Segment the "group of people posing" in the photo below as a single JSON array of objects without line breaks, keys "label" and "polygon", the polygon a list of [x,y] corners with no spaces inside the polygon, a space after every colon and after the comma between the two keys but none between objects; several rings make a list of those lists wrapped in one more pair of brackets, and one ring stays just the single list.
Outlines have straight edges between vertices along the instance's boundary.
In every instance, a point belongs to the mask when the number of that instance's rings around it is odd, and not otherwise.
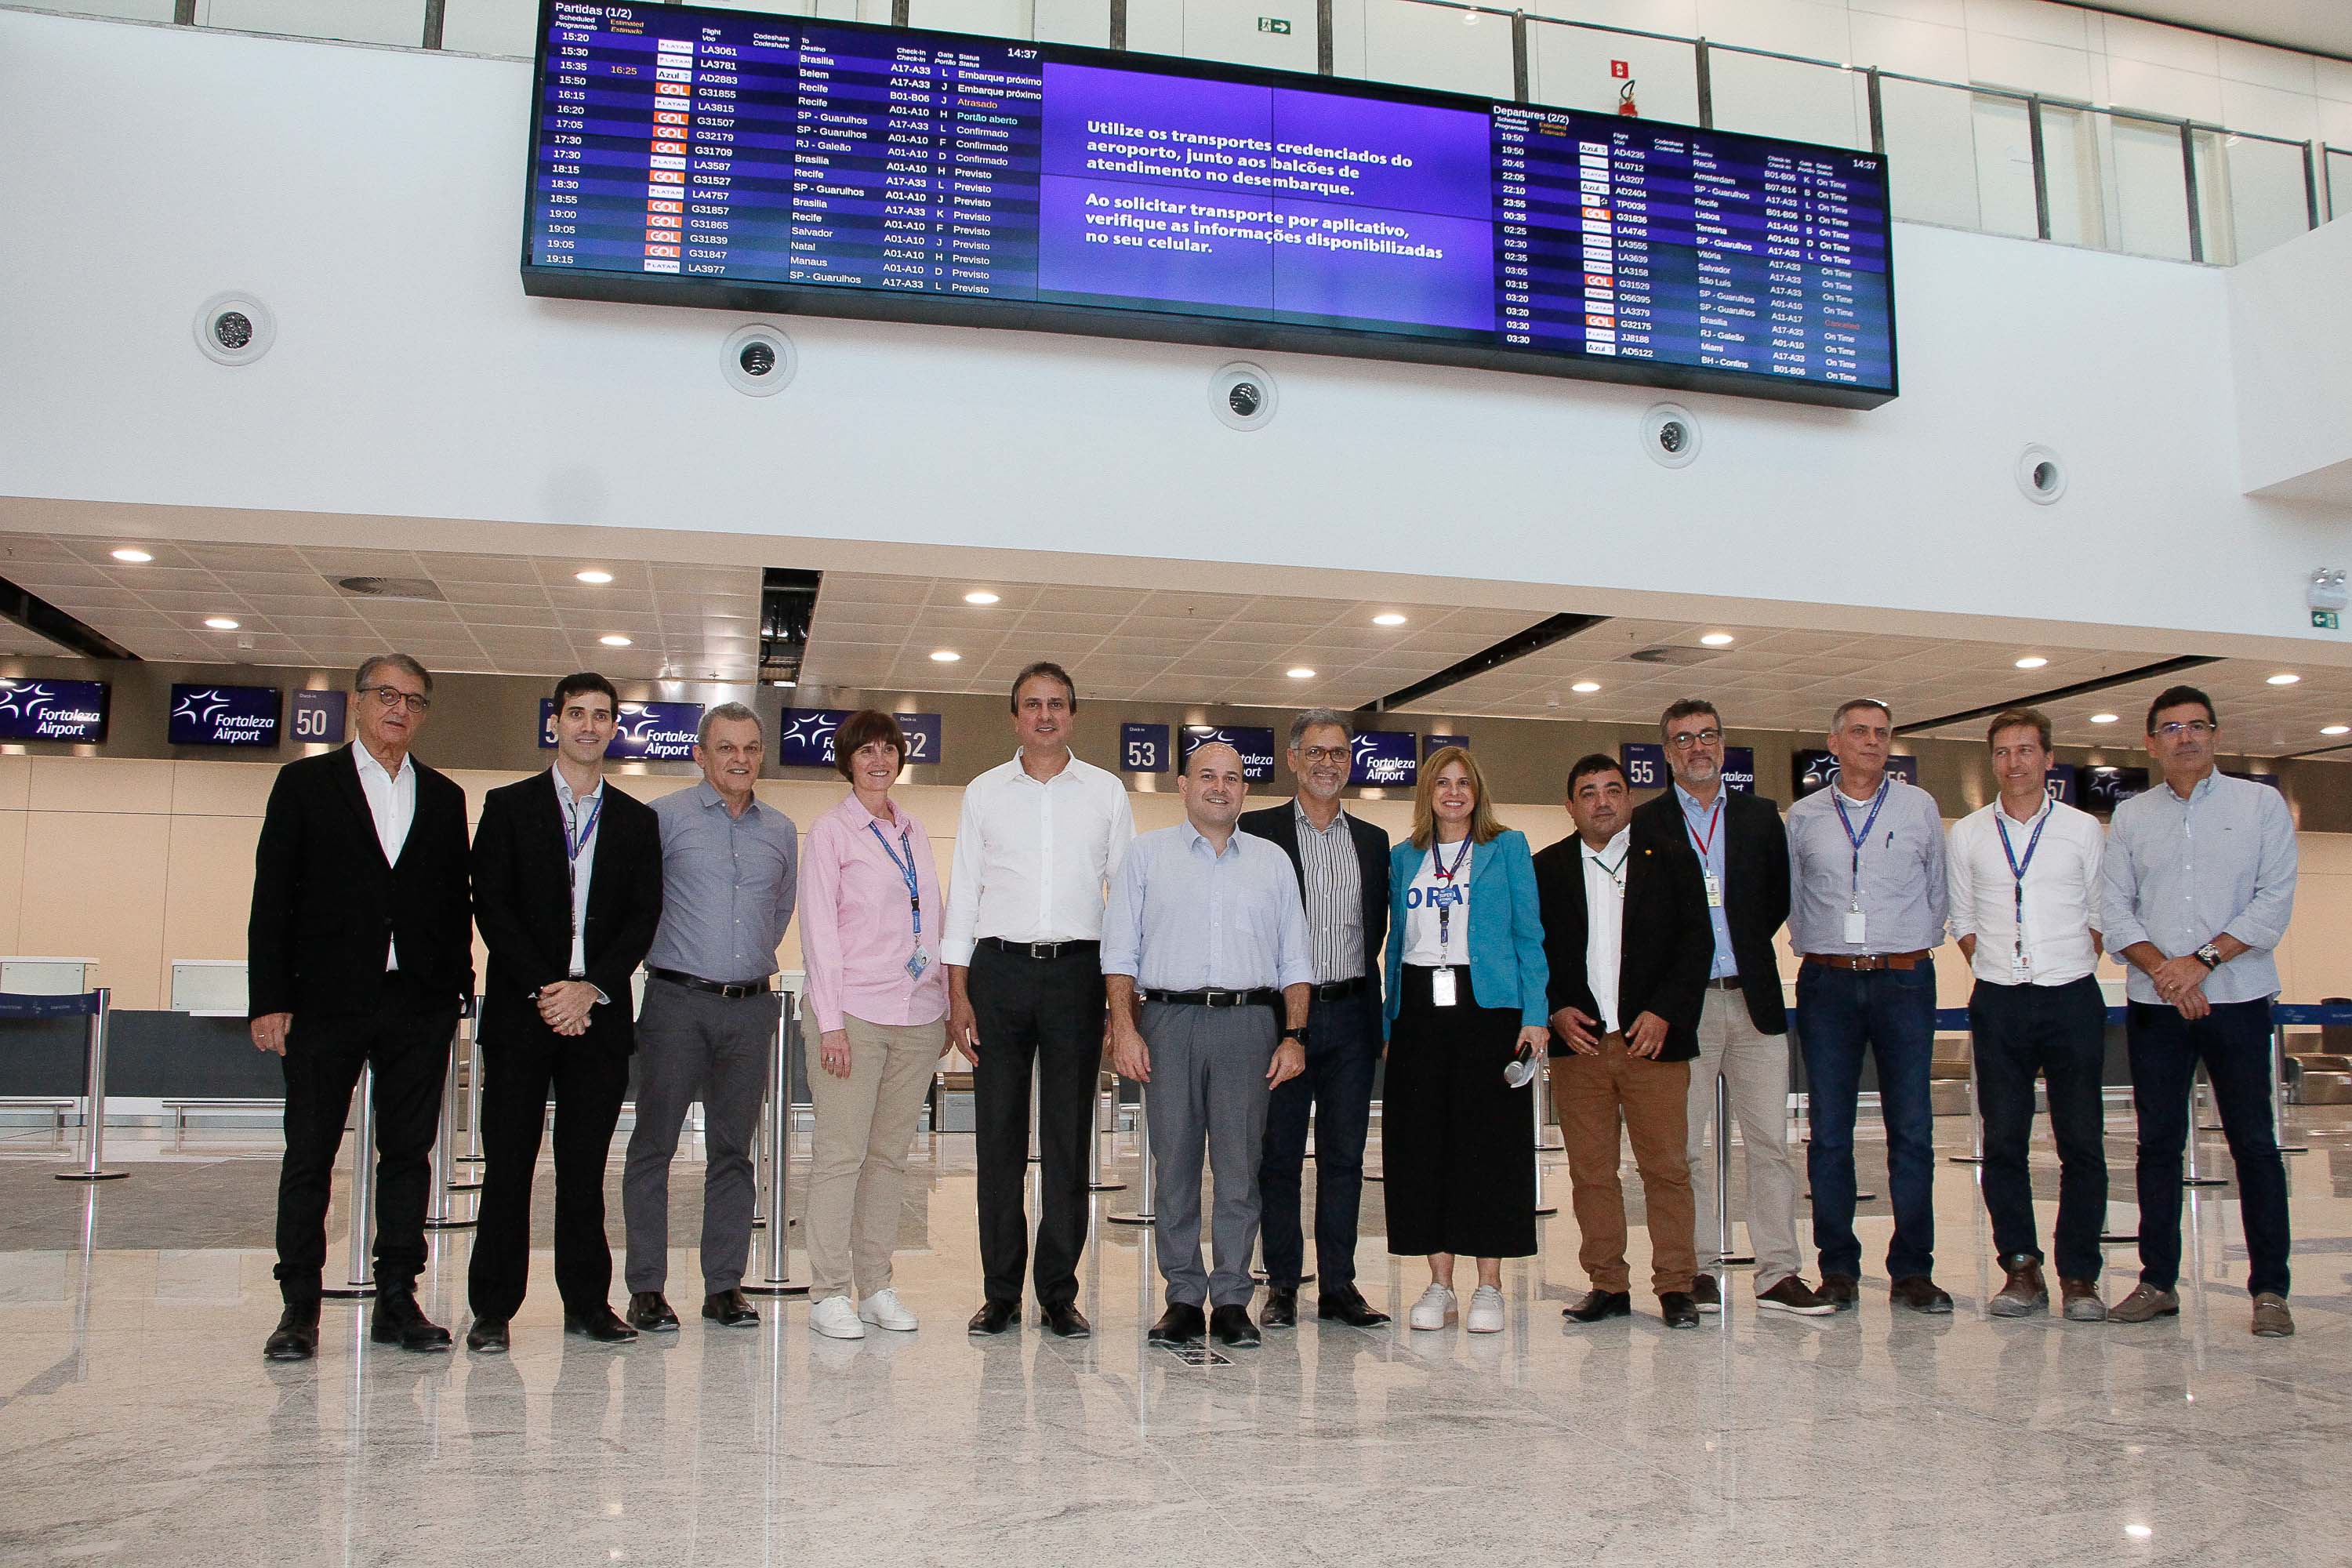
[{"label": "group of people posing", "polygon": [[[1016,754],[966,788],[945,898],[923,825],[891,798],[909,746],[894,716],[860,710],[834,741],[849,793],[806,833],[754,795],[766,751],[758,716],[733,702],[706,711],[694,752],[703,781],[644,805],[604,777],[619,698],[593,672],[556,685],[554,765],[488,795],[471,845],[458,786],[409,754],[430,710],[432,678],[414,658],[387,654],[357,672],[357,742],[282,768],[259,836],[248,954],[254,1043],[283,1058],[287,1091],[273,1361],[315,1354],[331,1171],[362,1067],[373,1067],[379,1178],[373,1338],[422,1351],[452,1343],[417,1303],[433,1143],[478,924],[489,958],[477,1027],[485,1163],[468,1283],[471,1350],[506,1351],[527,1286],[531,1185],[553,1102],[555,1276],[568,1331],[609,1342],[679,1327],[667,1298],[669,1173],[690,1105],[703,1106],[702,1318],[725,1328],[760,1321],[741,1289],[753,1216],[752,1152],[780,1013],[776,952],[797,910],[815,1055],[814,1159],[804,1218],[813,1331],[837,1339],[918,1327],[891,1284],[906,1159],[938,1064],[952,1047],[972,1061],[982,1298],[969,1331],[1007,1332],[1029,1294],[1049,1332],[1087,1337],[1076,1272],[1088,1225],[1088,1146],[1104,1063],[1142,1087],[1165,1304],[1150,1341],[1244,1347],[1295,1323],[1310,1278],[1320,1319],[1367,1329],[1388,1322],[1354,1283],[1364,1150],[1380,1074],[1389,1250],[1428,1262],[1411,1329],[1503,1330],[1502,1261],[1537,1250],[1534,1090],[1548,1065],[1590,1289],[1564,1315],[1590,1325],[1633,1310],[1619,1151],[1628,1134],[1643,1187],[1658,1310],[1677,1329],[1720,1307],[1718,1204],[1704,1143],[1720,1076],[1744,1145],[1759,1307],[1816,1316],[1858,1304],[1853,1135],[1864,1060],[1874,1061],[1895,1224],[1885,1264],[1895,1305],[1948,1313],[1931,1270],[1933,953],[1949,930],[1969,957],[1986,1199],[2007,1281],[1990,1310],[2018,1316],[2050,1306],[2026,1164],[2038,1076],[2045,1079],[2063,1172],[2054,1264],[2065,1318],[2139,1321],[2178,1311],[2180,1166],[2196,1067],[2212,1082],[2243,1201],[2256,1334],[2289,1333],[2285,1185],[2268,1099],[2268,1009],[2294,882],[2294,835],[2276,791],[2216,773],[2212,703],[2189,687],[2158,698],[2147,731],[2164,784],[2118,807],[2111,831],[2049,796],[2050,721],[2031,709],[2000,713],[1988,733],[2000,798],[1945,831],[1932,797],[1887,773],[1893,720],[1874,700],[1845,703],[1831,721],[1835,783],[1790,808],[1725,788],[1721,717],[1706,700],[1677,701],[1660,721],[1675,785],[1637,809],[1617,760],[1591,754],[1567,773],[1571,835],[1539,853],[1497,819],[1475,757],[1450,745],[1425,760],[1403,842],[1344,810],[1353,738],[1341,714],[1315,709],[1288,727],[1293,800],[1247,814],[1244,759],[1222,742],[1196,746],[1178,779],[1184,822],[1139,837],[1122,781],[1073,754],[1078,694],[1058,665],[1026,668],[1010,691]],[[2129,964],[2128,1039],[2139,1129],[2140,1283],[2111,1308],[2097,1288],[2106,1187],[2101,1093],[2105,1012],[2093,973],[2104,945]],[[1790,1056],[1775,940],[1785,924],[1794,953],[1819,1283],[1802,1278],[1787,1117]],[[604,1177],[635,1054],[635,1121],[624,1168],[626,1309],[613,1309]],[[1300,1208],[1310,1124],[1317,1175],[1311,1275]],[[1034,1086],[1040,1207],[1034,1250],[1025,1206]],[[1261,1247],[1268,1298],[1254,1319],[1253,1253]],[[1466,1304],[1454,1292],[1462,1257],[1477,1273]],[[1202,1165],[1214,1193],[1203,1261]]]}]

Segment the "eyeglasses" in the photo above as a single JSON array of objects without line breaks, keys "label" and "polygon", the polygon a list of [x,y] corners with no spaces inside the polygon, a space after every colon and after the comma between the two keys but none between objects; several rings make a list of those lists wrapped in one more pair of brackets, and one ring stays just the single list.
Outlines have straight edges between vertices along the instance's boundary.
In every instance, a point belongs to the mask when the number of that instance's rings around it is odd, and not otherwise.
[{"label": "eyeglasses", "polygon": [[1310,746],[1301,749],[1299,754],[1302,760],[1310,765],[1350,761],[1351,751],[1346,747],[1328,747]]},{"label": "eyeglasses", "polygon": [[2201,720],[2196,721],[2166,722],[2158,726],[2152,732],[2156,735],[2168,740],[2174,740],[2189,735],[2202,737],[2213,733],[2217,728],[2216,723]]},{"label": "eyeglasses", "polygon": [[362,695],[373,695],[382,707],[388,710],[405,705],[409,711],[421,713],[430,708],[430,699],[423,693],[404,692],[387,684],[357,689]]},{"label": "eyeglasses", "polygon": [[1668,743],[1678,751],[1686,751],[1697,745],[1712,745],[1722,741],[1722,731],[1718,728],[1709,727],[1695,732],[1678,732],[1668,736]]}]

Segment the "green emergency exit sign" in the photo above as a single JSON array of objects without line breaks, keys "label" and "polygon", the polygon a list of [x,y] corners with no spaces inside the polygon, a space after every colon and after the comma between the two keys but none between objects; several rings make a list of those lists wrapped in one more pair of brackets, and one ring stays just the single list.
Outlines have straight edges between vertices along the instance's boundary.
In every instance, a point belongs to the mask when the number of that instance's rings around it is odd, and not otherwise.
[{"label": "green emergency exit sign", "polygon": [[2311,613],[2311,623],[2314,628],[2320,629],[2336,630],[2339,629],[2339,616],[2337,611],[2315,609]]},{"label": "green emergency exit sign", "polygon": [[1256,19],[1259,32],[1287,36],[1293,31],[1289,19],[1277,17],[1261,16]]}]

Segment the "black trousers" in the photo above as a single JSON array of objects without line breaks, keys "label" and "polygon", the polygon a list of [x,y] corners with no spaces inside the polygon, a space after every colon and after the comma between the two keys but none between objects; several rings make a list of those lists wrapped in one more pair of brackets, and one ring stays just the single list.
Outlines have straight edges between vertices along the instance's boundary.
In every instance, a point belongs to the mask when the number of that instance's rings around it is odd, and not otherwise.
[{"label": "black trousers", "polygon": [[369,1016],[324,1017],[297,1013],[290,1027],[282,1065],[286,1085],[285,1150],[278,1189],[276,1278],[289,1304],[318,1300],[326,1257],[325,1224],[333,1171],[362,1068],[373,1065],[376,1147],[374,1273],[383,1292],[411,1288],[425,1263],[424,1221],[429,1199],[430,1162],[457,1013],[457,1000],[427,994],[397,974],[387,976],[381,1006]]},{"label": "black trousers", "polygon": [[1532,1086],[1507,1088],[1503,1074],[1515,1054],[1521,1016],[1517,1009],[1473,1006],[1468,967],[1456,965],[1457,1005],[1442,1009],[1432,1005],[1431,968],[1403,966],[1399,1011],[1391,1029],[1383,1098],[1384,1179],[1390,1253],[1409,1256],[1445,1253],[1488,1258],[1530,1257],[1537,1249],[1534,1208],[1535,1165]]},{"label": "black trousers", "polygon": [[1984,1142],[1981,1188],[1999,1255],[2042,1258],[2028,1164],[2037,1073],[2046,1079],[2051,1123],[2061,1163],[2060,1198],[2054,1237],[2057,1272],[2062,1279],[2097,1279],[2107,1192],[2101,1081],[2105,1052],[2105,1006],[2095,979],[2086,976],[2060,986],[1976,983],[1969,1004],[1977,1092]]},{"label": "black trousers", "polygon": [[2286,1294],[2290,1287],[2290,1231],[2285,1173],[2273,1120],[2270,1095],[2271,1007],[2266,999],[2213,1005],[2208,1016],[2190,1022],[2171,1006],[2132,1003],[2126,1007],[2127,1031],[2137,1122],[2137,1178],[2143,1283],[2168,1290],[2178,1284],[2181,1249],[2182,1172],[2195,1068],[2204,1065],[2231,1157],[2250,1264],[2248,1292]]},{"label": "black trousers", "polygon": [[1318,1293],[1328,1295],[1353,1287],[1370,1095],[1381,1048],[1374,994],[1367,989],[1351,996],[1316,1000],[1310,1005],[1306,1071],[1272,1090],[1259,1171],[1262,1250],[1268,1283],[1275,1289],[1297,1289],[1304,1271],[1301,1202],[1303,1166],[1312,1110],[1317,1148],[1316,1248]]},{"label": "black trousers", "polygon": [[558,1037],[534,1017],[518,1036],[486,1042],[482,1047],[485,1073],[481,1109],[484,1168],[468,1281],[469,1304],[477,1317],[511,1318],[525,1300],[530,1261],[531,1194],[551,1093],[554,1099],[555,1272],[559,1292],[567,1311],[586,1312],[607,1304],[613,1268],[605,1225],[604,1187],[612,1141],[628,1082],[628,1053],[608,1038]]},{"label": "black trousers", "polygon": [[974,952],[966,983],[980,1042],[974,1070],[978,1225],[986,1300],[1019,1302],[1030,1248],[1024,1193],[1027,1169],[1033,1065],[1039,1092],[1040,1216],[1034,1265],[1034,1299],[1041,1307],[1076,1301],[1076,1268],[1088,1227],[1088,1148],[1100,1068],[1106,999],[1097,948],[1088,945],[1047,960],[1003,952],[982,943]]}]

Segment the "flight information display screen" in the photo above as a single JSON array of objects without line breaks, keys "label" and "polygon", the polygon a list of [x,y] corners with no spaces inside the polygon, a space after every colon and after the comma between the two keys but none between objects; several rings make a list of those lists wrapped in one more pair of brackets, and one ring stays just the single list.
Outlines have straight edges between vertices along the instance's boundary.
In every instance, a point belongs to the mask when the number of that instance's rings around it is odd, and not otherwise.
[{"label": "flight information display screen", "polygon": [[1886,172],[1879,154],[1643,121],[1155,57],[682,5],[543,0],[523,273],[529,293],[1005,326],[1474,364],[1870,406],[1897,392]]}]

